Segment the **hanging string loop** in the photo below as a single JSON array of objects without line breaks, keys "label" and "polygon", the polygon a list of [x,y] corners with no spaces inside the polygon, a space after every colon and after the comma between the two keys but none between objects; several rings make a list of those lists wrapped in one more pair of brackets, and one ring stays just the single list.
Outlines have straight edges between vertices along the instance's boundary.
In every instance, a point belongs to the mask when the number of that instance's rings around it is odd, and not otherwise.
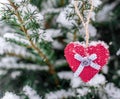
[{"label": "hanging string loop", "polygon": [[88,28],[90,20],[91,14],[91,13],[93,10],[93,4],[92,0],[90,0],[90,3],[91,7],[89,13],[87,17],[87,21],[85,22],[83,17],[78,8],[78,0],[74,0],[74,5],[76,14],[77,14],[80,19],[85,30],[85,37],[86,45],[86,49],[89,45],[89,32]]}]

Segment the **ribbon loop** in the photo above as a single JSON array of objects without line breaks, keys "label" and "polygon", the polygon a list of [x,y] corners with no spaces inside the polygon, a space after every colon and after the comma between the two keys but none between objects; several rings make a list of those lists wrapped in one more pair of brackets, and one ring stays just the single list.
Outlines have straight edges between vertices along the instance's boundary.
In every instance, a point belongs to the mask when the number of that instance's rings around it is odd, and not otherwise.
[{"label": "ribbon loop", "polygon": [[88,58],[92,60],[92,61],[96,59],[97,59],[97,55],[95,54],[91,54]]},{"label": "ribbon loop", "polygon": [[99,70],[101,66],[92,62],[91,63],[91,67],[97,70]]},{"label": "ribbon loop", "polygon": [[82,61],[83,59],[83,57],[81,55],[77,54],[75,54],[74,57],[76,59],[79,61]]}]

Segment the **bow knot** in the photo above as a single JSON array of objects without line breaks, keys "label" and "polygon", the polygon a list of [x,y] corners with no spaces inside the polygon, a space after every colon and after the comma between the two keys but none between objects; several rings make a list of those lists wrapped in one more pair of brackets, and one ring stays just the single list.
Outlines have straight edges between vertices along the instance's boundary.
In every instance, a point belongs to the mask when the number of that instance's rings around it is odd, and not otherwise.
[{"label": "bow knot", "polygon": [[75,59],[81,62],[74,74],[74,77],[78,77],[79,75],[83,70],[86,66],[90,66],[95,69],[99,70],[101,66],[93,62],[96,58],[97,60],[97,56],[98,55],[94,54],[89,55],[91,56],[85,57],[80,56],[82,55],[76,54],[74,56]]},{"label": "bow knot", "polygon": [[86,57],[82,59],[81,65],[84,66],[89,66],[91,62],[91,60]]}]

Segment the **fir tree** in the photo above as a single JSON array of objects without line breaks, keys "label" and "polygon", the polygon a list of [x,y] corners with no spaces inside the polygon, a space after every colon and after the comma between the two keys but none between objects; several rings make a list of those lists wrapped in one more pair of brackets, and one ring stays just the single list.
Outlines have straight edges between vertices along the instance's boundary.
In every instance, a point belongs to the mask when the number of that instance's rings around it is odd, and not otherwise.
[{"label": "fir tree", "polygon": [[[72,41],[77,41],[81,42],[85,40],[85,31],[82,25],[82,22],[79,18],[75,11],[74,4],[74,0],[0,0],[0,55],[0,97],[3,99],[65,99],[120,99],[120,84],[119,80],[120,74],[120,60],[120,44],[119,40],[120,36],[119,31],[120,13],[119,0],[113,1],[108,0],[104,1],[97,0],[93,0],[93,11],[91,12],[90,23],[88,26],[90,33],[90,40],[102,40],[109,44],[110,55],[110,59],[108,63],[99,74],[94,77],[89,83],[84,83],[78,78],[73,78],[73,73],[70,69],[65,59],[64,54],[64,49],[67,44]],[[79,10],[85,21],[86,21],[88,13],[91,7],[90,0],[78,0],[79,2],[78,6]]]}]

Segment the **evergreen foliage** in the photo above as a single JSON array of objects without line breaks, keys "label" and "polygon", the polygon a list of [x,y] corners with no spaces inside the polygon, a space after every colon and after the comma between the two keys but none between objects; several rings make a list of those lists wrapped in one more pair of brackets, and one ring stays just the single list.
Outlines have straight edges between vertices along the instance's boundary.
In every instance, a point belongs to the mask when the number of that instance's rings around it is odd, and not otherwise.
[{"label": "evergreen foliage", "polygon": [[[3,5],[0,9],[0,19],[1,17],[0,26],[0,97],[3,99],[20,99],[120,99],[120,94],[119,96],[120,88],[120,84],[119,80],[120,74],[120,41],[119,43],[120,35],[119,33],[120,29],[120,11],[119,0],[112,1],[110,0],[103,0],[101,5],[101,0],[95,0],[94,9],[92,13],[91,22],[89,26],[90,34],[90,40],[100,40],[104,41],[109,45],[110,55],[110,59],[107,65],[100,73],[93,78],[93,80],[88,83],[84,83],[78,78],[74,78],[73,74],[68,65],[65,59],[64,54],[64,49],[67,44],[72,41],[79,41],[81,42],[85,40],[85,36],[81,21],[76,14],[74,10],[73,1],[71,0],[7,0],[4,5],[0,0],[0,5]],[[79,9],[83,16],[86,21],[86,14],[90,7],[89,0],[79,0]],[[96,17],[94,16],[96,12]],[[83,3],[83,5],[80,4]]]}]

